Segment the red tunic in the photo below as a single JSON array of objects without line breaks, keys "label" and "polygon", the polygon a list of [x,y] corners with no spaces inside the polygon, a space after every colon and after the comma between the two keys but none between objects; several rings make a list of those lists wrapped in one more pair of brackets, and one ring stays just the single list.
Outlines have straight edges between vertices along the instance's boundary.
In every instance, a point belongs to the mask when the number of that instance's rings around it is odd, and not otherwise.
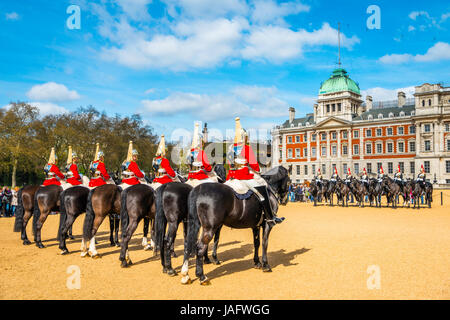
[{"label": "red tunic", "polygon": [[144,178],[144,176],[140,169],[139,168],[136,162],[132,161],[130,161],[128,165],[126,170],[133,172],[135,176],[130,178],[124,179],[122,179],[122,183],[125,183],[129,185],[133,185],[140,184],[138,178]]},{"label": "red tunic", "polygon": [[107,172],[104,163],[99,160],[95,161],[91,164],[91,167],[96,165],[96,171],[100,171],[100,176],[92,178],[89,183],[89,187],[97,187],[106,184],[106,181],[110,179],[110,177]]},{"label": "red tunic", "polygon": [[70,165],[69,170],[72,174],[72,177],[66,179],[67,183],[69,183],[74,186],[82,184],[81,180],[81,176],[79,175],[77,165],[73,163],[73,164]]},{"label": "red tunic", "polygon": [[154,179],[153,182],[164,184],[171,182],[173,182],[173,178],[175,178],[176,174],[172,168],[171,168],[169,160],[166,158],[160,158],[161,162],[159,166],[159,169],[164,169],[165,173],[161,176]]},{"label": "red tunic", "polygon": [[203,164],[200,170],[196,171],[189,172],[188,177],[188,179],[194,179],[201,180],[209,178],[209,176],[205,173],[207,172],[211,172],[212,168],[208,161],[206,154],[202,149],[198,154],[195,160],[196,161]]},{"label": "red tunic", "polygon": [[239,169],[229,170],[227,177],[227,180],[232,179],[244,180],[248,180],[253,179],[254,175],[249,171],[249,167],[254,171],[258,173],[260,172],[260,168],[253,151],[250,145],[245,145],[242,149],[240,156],[241,158],[245,159],[245,163],[243,167]]},{"label": "red tunic", "polygon": [[[44,186],[53,185],[61,185],[60,181],[55,177],[55,175],[59,177],[60,179],[64,179],[64,175],[62,174],[57,166],[53,164],[48,164],[47,167],[50,167],[47,174],[48,178],[45,179],[43,184]],[[54,174],[49,174],[52,173]]]}]

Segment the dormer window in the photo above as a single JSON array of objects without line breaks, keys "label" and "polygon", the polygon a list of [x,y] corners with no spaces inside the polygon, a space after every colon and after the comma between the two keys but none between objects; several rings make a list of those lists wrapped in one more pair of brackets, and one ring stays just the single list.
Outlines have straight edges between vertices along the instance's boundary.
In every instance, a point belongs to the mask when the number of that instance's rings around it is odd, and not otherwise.
[{"label": "dormer window", "polygon": [[368,118],[368,120],[373,120],[373,115],[369,115]]},{"label": "dormer window", "polygon": [[389,114],[389,118],[393,118],[394,116],[394,115],[391,111]]},{"label": "dormer window", "polygon": [[405,116],[405,112],[403,111],[401,111],[400,114],[401,117],[404,117]]},{"label": "dormer window", "polygon": [[378,119],[383,119],[383,115],[381,113],[379,114],[378,115]]}]

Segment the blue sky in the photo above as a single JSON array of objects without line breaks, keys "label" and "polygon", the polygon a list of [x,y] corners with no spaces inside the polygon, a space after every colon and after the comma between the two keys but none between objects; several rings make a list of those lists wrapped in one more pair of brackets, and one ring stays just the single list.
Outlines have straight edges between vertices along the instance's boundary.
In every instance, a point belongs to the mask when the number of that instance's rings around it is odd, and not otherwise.
[{"label": "blue sky", "polygon": [[[0,52],[0,106],[7,106],[10,101],[27,101],[39,107],[44,114],[74,110],[80,106],[92,105],[109,114],[140,114],[157,132],[169,136],[177,127],[192,130],[194,121],[208,122],[209,128],[233,129],[235,115],[241,117],[244,128],[267,128],[286,120],[289,106],[296,107],[297,117],[311,112],[321,82],[327,79],[337,64],[337,24],[341,22],[342,62],[352,78],[359,83],[363,95],[370,93],[375,100],[395,99],[397,90],[402,89],[410,95],[415,85],[438,82],[448,86],[450,78],[450,5],[440,1],[325,1],[321,0],[285,1],[265,0],[123,0],[86,1],[21,0],[0,2],[0,33],[2,48]],[[70,30],[65,23],[71,14],[65,12],[71,4],[79,5],[81,12],[81,29]],[[381,29],[367,29],[367,8],[372,4],[380,7]]]}]

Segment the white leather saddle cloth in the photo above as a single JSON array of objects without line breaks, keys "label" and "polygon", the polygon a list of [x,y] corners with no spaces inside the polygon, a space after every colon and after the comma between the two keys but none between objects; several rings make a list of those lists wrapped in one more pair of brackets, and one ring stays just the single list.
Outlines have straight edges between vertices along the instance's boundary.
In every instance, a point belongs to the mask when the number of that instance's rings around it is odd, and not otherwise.
[{"label": "white leather saddle cloth", "polygon": [[263,186],[267,186],[267,182],[259,175],[254,173],[254,178],[249,180],[245,180],[231,179],[226,181],[225,184],[231,187],[236,193],[240,194],[244,194],[251,190],[256,193],[257,193],[255,187]]},{"label": "white leather saddle cloth", "polygon": [[211,177],[204,179],[200,180],[196,179],[190,179],[185,183],[190,185],[194,188],[199,185],[205,183],[217,183],[217,177]]}]

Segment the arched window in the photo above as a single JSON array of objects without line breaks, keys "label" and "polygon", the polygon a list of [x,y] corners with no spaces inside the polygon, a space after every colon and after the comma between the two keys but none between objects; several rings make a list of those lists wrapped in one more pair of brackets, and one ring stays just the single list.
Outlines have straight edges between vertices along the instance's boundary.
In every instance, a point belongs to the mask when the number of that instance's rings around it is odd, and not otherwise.
[{"label": "arched window", "polygon": [[378,119],[383,119],[383,115],[381,113],[379,114],[378,115]]},{"label": "arched window", "polygon": [[389,118],[393,118],[394,116],[394,115],[391,111],[389,114]]},{"label": "arched window", "polygon": [[369,115],[368,118],[368,120],[373,120],[373,115]]},{"label": "arched window", "polygon": [[303,125],[300,123],[298,123],[298,127],[301,127]]},{"label": "arched window", "polygon": [[431,99],[428,100],[428,105],[431,106]]},{"label": "arched window", "polygon": [[400,114],[401,117],[405,116],[405,112],[403,111],[401,111]]},{"label": "arched window", "polygon": [[422,105],[424,108],[425,104],[425,100],[422,100]]},{"label": "arched window", "polygon": [[292,122],[291,127],[293,128],[295,126]]}]

